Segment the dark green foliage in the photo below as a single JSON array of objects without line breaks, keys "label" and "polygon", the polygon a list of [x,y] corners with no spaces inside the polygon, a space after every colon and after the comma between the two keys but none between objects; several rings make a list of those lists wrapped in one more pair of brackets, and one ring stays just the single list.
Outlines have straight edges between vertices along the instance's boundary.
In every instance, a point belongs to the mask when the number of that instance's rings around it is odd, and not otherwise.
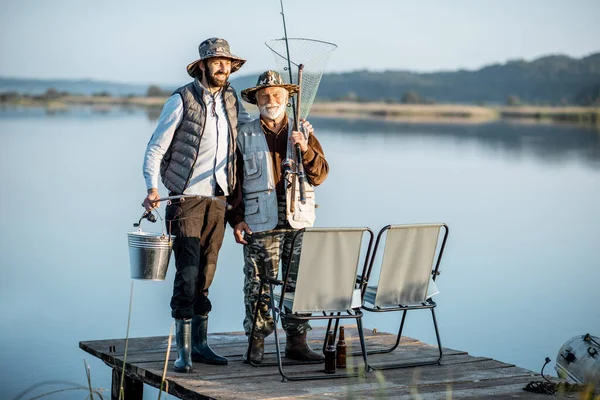
[{"label": "dark green foliage", "polygon": [[[598,105],[600,101],[600,52],[580,59],[559,55],[546,56],[530,62],[519,60],[510,61],[504,64],[495,64],[473,71],[463,70],[447,72],[419,73],[404,71],[393,71],[373,72],[366,70],[341,73],[324,74],[316,96],[319,101],[338,101],[399,103],[414,97],[404,98],[411,91],[418,95],[423,103],[453,103],[496,105],[506,104],[510,96],[515,96],[519,104],[546,105]],[[169,96],[173,89],[163,89],[156,85],[135,85],[87,80],[38,80],[0,77],[0,93],[5,93],[4,97],[14,97],[16,91],[22,96],[44,97],[59,95],[73,94],[125,96],[130,95]],[[256,84],[258,74],[236,75],[232,75],[231,84],[239,92]],[[180,82],[176,87],[186,82]]]},{"label": "dark green foliage", "polygon": [[506,105],[511,106],[517,106],[521,104],[521,101],[517,95],[510,95],[507,100]]},{"label": "dark green foliage", "polygon": [[61,95],[57,90],[53,88],[48,88],[43,96],[48,100],[57,99],[61,97]]},{"label": "dark green foliage", "polygon": [[575,101],[578,105],[589,106],[600,106],[600,83],[586,88],[577,94]]},{"label": "dark green foliage", "polygon": [[516,96],[521,103],[543,105],[580,104],[587,101],[588,91],[593,92],[600,84],[600,52],[581,59],[575,59],[560,55],[548,56],[529,62],[521,60],[510,61],[504,64],[495,64],[473,71],[460,70],[452,72],[418,73],[403,71],[370,72],[365,70],[324,75],[318,93],[318,100],[332,100],[339,99],[351,92],[359,99],[366,101],[377,101],[381,100],[402,102],[407,93],[413,91],[423,98],[428,99],[435,98],[437,103],[505,104],[510,96]]},{"label": "dark green foliage", "polygon": [[402,97],[401,102],[405,104],[420,104],[424,103],[424,99],[416,92],[411,90],[411,91],[406,92]]},{"label": "dark green foliage", "polygon": [[163,97],[171,95],[171,91],[167,91],[163,89],[156,85],[152,85],[148,87],[146,94],[147,97]]}]

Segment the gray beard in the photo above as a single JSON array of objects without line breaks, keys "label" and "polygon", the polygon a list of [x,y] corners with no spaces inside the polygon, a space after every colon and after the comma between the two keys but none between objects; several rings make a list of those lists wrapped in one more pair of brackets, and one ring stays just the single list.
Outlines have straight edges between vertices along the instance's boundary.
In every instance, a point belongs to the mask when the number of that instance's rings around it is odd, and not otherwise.
[{"label": "gray beard", "polygon": [[286,106],[287,105],[283,104],[277,110],[273,112],[269,112],[266,107],[259,107],[260,114],[266,118],[271,120],[275,120],[281,116],[285,111]]}]

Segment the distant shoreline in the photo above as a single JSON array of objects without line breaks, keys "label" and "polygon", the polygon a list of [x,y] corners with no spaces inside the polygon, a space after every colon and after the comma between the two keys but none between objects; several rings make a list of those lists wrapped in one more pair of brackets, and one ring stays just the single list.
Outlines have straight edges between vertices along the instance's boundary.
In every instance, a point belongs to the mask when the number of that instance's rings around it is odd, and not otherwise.
[{"label": "distant shoreline", "polygon": [[600,126],[600,107],[579,107],[525,106],[481,106],[454,104],[398,104],[376,103],[330,102],[326,103],[315,103],[311,109],[311,115],[329,117],[344,117],[382,119],[393,121],[418,123],[439,122],[462,122],[480,123],[503,119],[529,121],[554,122],[565,122],[589,125]]},{"label": "distant shoreline", "polygon": [[[317,102],[312,105],[310,115],[320,117],[373,119],[414,123],[450,122],[473,123],[482,123],[503,119],[527,121],[570,123],[600,127],[600,107],[550,106],[481,106],[457,104],[412,104],[369,102],[335,102]],[[127,97],[66,95],[51,99],[31,97],[21,97],[10,99],[0,99],[0,108],[15,107],[26,107],[45,108],[53,111],[66,110],[72,106],[83,105],[109,109],[116,106],[132,107],[152,110],[158,113],[168,97],[154,97],[132,96]],[[247,109],[256,112],[255,106],[244,104]]]}]

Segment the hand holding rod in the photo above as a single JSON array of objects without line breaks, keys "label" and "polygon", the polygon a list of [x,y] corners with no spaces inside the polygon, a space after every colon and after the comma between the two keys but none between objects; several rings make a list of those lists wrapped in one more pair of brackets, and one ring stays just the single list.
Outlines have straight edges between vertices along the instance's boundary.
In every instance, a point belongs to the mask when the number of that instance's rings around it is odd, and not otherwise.
[{"label": "hand holding rod", "polygon": [[299,144],[296,144],[295,149],[296,149],[298,170],[297,172],[299,185],[299,199],[302,204],[306,204],[305,189],[305,175],[303,166],[302,161],[302,152],[300,148]]},{"label": "hand holding rod", "polygon": [[[299,188],[299,193],[300,201],[303,205],[306,203],[305,190],[305,177],[303,165],[302,160],[302,152],[299,144],[296,144],[295,146],[297,161],[297,169]],[[300,64],[298,67],[298,85],[299,87],[297,95],[296,104],[297,109],[296,113],[295,124],[295,131],[300,131],[300,115],[301,93],[302,76],[304,65]],[[295,201],[294,196],[291,201]]]}]

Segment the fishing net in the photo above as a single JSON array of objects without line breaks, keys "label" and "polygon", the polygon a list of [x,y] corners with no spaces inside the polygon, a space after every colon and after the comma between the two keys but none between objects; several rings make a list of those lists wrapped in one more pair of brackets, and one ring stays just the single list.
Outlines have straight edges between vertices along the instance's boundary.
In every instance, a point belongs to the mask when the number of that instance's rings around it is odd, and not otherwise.
[{"label": "fishing net", "polygon": [[[308,115],[311,107],[315,99],[319,85],[327,63],[331,54],[337,47],[335,44],[317,40],[302,38],[288,38],[286,48],[286,39],[273,39],[264,43],[273,53],[277,67],[277,72],[279,72],[286,83],[298,84],[298,65],[303,64],[304,66],[302,75],[299,119],[305,119]],[[295,116],[295,99],[292,98],[293,115]],[[288,51],[289,52],[289,65],[288,63]],[[291,70],[287,66],[291,65]]]}]

